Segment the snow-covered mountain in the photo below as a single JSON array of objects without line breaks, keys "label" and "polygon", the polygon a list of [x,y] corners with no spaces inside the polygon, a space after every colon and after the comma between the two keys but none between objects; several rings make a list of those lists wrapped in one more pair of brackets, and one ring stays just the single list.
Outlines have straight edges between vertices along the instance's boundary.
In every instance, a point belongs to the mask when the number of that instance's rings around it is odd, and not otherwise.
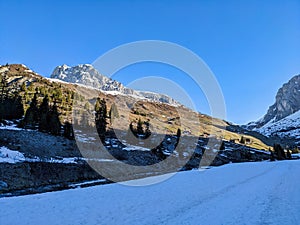
[{"label": "snow-covered mountain", "polygon": [[65,65],[60,66],[56,67],[51,75],[51,79],[58,79],[66,82],[73,83],[81,84],[102,90],[103,91],[115,91],[124,94],[132,95],[148,99],[152,101],[166,103],[174,105],[178,105],[179,103],[167,95],[150,92],[137,91],[126,87],[121,83],[115,80],[113,80],[99,73],[92,65],[88,64],[82,64],[72,67]]},{"label": "snow-covered mountain", "polygon": [[300,110],[278,121],[272,120],[263,126],[259,128],[254,128],[254,130],[267,136],[277,136],[281,138],[291,138],[300,139]]},{"label": "snow-covered mountain", "polygon": [[298,139],[300,140],[300,75],[297,75],[292,78],[279,89],[276,96],[276,100],[274,104],[269,107],[268,111],[264,117],[257,121],[249,123],[245,127],[252,130],[257,131],[262,134],[271,137],[287,138]]}]

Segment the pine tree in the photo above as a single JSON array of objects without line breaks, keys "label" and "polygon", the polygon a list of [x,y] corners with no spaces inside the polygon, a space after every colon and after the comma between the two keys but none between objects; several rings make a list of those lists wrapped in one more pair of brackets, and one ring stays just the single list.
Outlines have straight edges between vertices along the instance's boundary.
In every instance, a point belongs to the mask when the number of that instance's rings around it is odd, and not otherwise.
[{"label": "pine tree", "polygon": [[177,138],[180,138],[181,136],[181,129],[179,127],[177,130],[177,135],[176,133]]},{"label": "pine tree", "polygon": [[137,123],[137,130],[136,128],[137,135],[143,135],[144,134],[143,123],[139,117],[139,119]]},{"label": "pine tree", "polygon": [[72,125],[70,122],[66,121],[64,125],[64,134],[63,132],[64,137],[69,138],[67,139],[73,140],[74,138],[73,126]]},{"label": "pine tree", "polygon": [[145,132],[145,139],[151,136],[150,124],[150,120],[146,121],[144,123],[146,127]]},{"label": "pine tree", "polygon": [[220,146],[220,150],[225,150],[225,145],[224,141],[222,141]]},{"label": "pine tree", "polygon": [[0,123],[4,120],[2,119],[7,119],[5,118],[6,112],[5,101],[7,98],[8,90],[8,86],[6,73],[2,74],[1,73],[0,80]]},{"label": "pine tree", "polygon": [[59,114],[58,112],[56,103],[55,102],[51,109],[48,115],[49,127],[49,132],[54,135],[60,135],[61,128],[61,124],[59,118]]},{"label": "pine tree", "polygon": [[239,144],[245,144],[245,140],[244,136],[241,136],[241,138],[239,142],[241,143]]},{"label": "pine tree", "polygon": [[286,158],[283,148],[282,149],[281,145],[277,144],[274,144],[273,148],[274,150],[275,156],[278,160],[282,160]]},{"label": "pine tree", "polygon": [[103,99],[97,98],[97,100],[95,106],[95,121],[97,130],[100,137],[104,137],[105,135],[107,123],[106,118],[107,120],[107,110],[106,101]]},{"label": "pine tree", "polygon": [[30,104],[30,106],[27,110],[25,115],[24,122],[25,127],[34,128],[38,125],[39,121],[39,111],[37,105],[37,94],[35,93],[33,98]]},{"label": "pine tree", "polygon": [[22,100],[22,98],[23,97],[19,96],[15,98],[14,107],[15,108],[14,113],[14,119],[19,119],[23,117],[24,113],[24,108]]},{"label": "pine tree", "polygon": [[47,94],[43,99],[42,103],[39,108],[40,117],[39,126],[39,130],[42,131],[46,132],[49,131],[49,112],[50,114],[49,99]]},{"label": "pine tree", "polygon": [[291,159],[292,158],[290,150],[287,149],[286,157],[287,159]]}]

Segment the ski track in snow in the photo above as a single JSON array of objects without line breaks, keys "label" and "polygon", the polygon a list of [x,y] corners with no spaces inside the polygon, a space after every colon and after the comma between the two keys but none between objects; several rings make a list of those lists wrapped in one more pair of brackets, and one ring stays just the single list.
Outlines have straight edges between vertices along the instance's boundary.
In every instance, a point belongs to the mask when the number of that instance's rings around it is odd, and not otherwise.
[{"label": "ski track in snow", "polygon": [[0,199],[0,225],[7,225],[16,224],[20,225],[27,224],[68,224],[72,225],[81,224],[126,224],[130,225],[155,224],[194,224],[225,225],[235,224],[239,225],[248,224],[270,225],[275,224],[293,225],[300,224],[300,194],[299,190],[300,184],[300,159],[290,161],[247,163],[231,164],[219,167],[215,167],[201,172],[197,171],[190,171],[178,173],[167,181],[154,185],[142,187],[134,187],[117,184],[112,184],[81,189],[68,190],[56,192]]}]

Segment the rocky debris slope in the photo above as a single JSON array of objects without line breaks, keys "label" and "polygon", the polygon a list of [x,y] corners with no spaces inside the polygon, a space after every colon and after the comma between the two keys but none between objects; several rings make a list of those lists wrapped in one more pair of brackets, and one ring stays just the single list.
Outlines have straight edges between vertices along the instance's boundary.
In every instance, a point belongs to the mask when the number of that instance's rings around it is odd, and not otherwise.
[{"label": "rocky debris slope", "polygon": [[[15,152],[22,156],[22,160],[15,160],[15,162],[5,161],[0,162],[0,196],[16,195],[41,192],[50,191],[75,187],[77,183],[104,180],[94,184],[100,184],[110,182],[109,177],[104,178],[89,167],[88,163],[92,161],[101,167],[112,168],[112,174],[123,174],[119,170],[123,168],[122,163],[131,165],[135,165],[142,169],[138,173],[132,174],[128,170],[128,176],[118,178],[120,181],[145,177],[182,170],[188,170],[198,168],[201,160],[204,154],[208,157],[217,155],[210,166],[218,166],[232,162],[240,162],[268,160],[270,157],[269,152],[259,150],[230,142],[224,142],[223,150],[219,150],[219,144],[208,147],[208,138],[199,138],[198,143],[190,143],[183,152],[177,152],[176,146],[178,141],[178,137],[167,135],[159,146],[153,149],[149,149],[138,146],[126,146],[117,139],[108,137],[104,142],[105,148],[116,160],[106,160],[99,149],[99,144],[95,143],[92,139],[83,141],[81,144],[90,148],[92,158],[84,160],[83,157],[75,146],[80,144],[78,139],[77,142],[35,131],[25,130],[0,130],[1,140],[0,147],[10,149],[9,152]],[[150,173],[139,166],[154,165],[168,157],[175,157],[175,164],[164,167],[159,166]],[[182,165],[182,161],[187,162],[184,167],[177,165]],[[0,154],[0,157],[9,157]]]}]

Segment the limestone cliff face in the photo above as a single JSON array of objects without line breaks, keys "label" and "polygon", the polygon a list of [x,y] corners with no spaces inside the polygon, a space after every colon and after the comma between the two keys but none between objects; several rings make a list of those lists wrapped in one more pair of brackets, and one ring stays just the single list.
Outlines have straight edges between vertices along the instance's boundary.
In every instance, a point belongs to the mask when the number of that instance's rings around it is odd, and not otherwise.
[{"label": "limestone cliff face", "polygon": [[286,117],[294,113],[300,109],[300,75],[297,75],[292,78],[289,82],[283,85],[279,90],[276,96],[276,101],[274,105],[270,107],[269,111],[268,111],[267,115],[274,116],[275,120],[276,121],[277,121]]},{"label": "limestone cliff face", "polygon": [[248,124],[248,128],[259,128],[264,126],[265,124],[270,123],[274,123],[300,110],[300,75],[297,75],[292,78],[279,89],[276,96],[276,100],[274,104],[270,106],[265,116],[260,120],[259,121]]},{"label": "limestone cliff face", "polygon": [[274,104],[269,107],[268,111],[265,116],[261,119],[257,121],[249,123],[245,127],[249,130],[253,130],[258,132],[264,135],[275,139],[279,138],[281,143],[284,143],[291,146],[300,145],[300,75],[297,75],[292,78],[279,89],[276,96],[276,100]]}]

